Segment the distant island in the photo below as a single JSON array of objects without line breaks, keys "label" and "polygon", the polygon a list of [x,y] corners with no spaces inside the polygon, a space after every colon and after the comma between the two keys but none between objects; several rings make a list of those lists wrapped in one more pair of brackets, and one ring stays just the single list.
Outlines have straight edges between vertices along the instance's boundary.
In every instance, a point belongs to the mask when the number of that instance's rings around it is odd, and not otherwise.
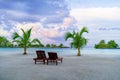
[{"label": "distant island", "polygon": [[113,40],[111,40],[106,43],[105,40],[101,40],[98,44],[95,44],[94,48],[99,49],[107,49],[105,48],[110,49],[118,49],[119,47],[117,43]]}]

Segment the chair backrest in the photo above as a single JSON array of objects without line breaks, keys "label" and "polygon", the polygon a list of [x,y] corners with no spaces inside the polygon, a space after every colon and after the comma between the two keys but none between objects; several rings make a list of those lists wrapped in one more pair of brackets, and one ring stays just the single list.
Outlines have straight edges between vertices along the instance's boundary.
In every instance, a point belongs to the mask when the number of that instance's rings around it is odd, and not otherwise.
[{"label": "chair backrest", "polygon": [[56,52],[48,52],[49,59],[53,60],[58,59],[58,56]]},{"label": "chair backrest", "polygon": [[36,50],[37,58],[42,59],[46,58],[45,51],[41,50],[38,50],[37,52]]}]

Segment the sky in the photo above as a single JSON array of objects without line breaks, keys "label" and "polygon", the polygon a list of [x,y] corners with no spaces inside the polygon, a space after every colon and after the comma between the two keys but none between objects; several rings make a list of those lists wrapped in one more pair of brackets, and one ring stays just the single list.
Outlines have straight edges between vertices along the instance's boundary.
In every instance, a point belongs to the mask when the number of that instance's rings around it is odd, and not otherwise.
[{"label": "sky", "polygon": [[88,47],[92,47],[96,44],[101,40],[105,40],[106,42],[110,40],[115,40],[120,46],[120,0],[0,0],[0,36],[4,36],[10,40],[12,40],[12,37],[14,32],[18,32],[21,36],[22,35],[21,28],[23,28],[25,30],[32,28],[32,30],[31,39],[36,38],[37,38],[44,44],[55,44],[60,45],[58,44],[62,43],[68,47],[71,40],[65,41],[64,37],[66,32],[72,32],[73,30],[78,31],[80,31],[83,26],[87,27],[89,32],[87,35],[85,32],[84,37],[86,37],[88,39],[88,43],[87,45]]}]

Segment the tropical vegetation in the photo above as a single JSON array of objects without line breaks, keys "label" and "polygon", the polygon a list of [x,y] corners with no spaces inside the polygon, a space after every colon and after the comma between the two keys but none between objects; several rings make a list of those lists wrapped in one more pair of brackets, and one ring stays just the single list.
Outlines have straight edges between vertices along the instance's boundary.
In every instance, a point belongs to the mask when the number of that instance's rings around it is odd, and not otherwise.
[{"label": "tropical vegetation", "polygon": [[11,43],[7,38],[3,37],[5,36],[0,36],[0,47],[13,47],[12,41]]},{"label": "tropical vegetation", "polygon": [[67,32],[65,35],[65,40],[68,40],[70,37],[72,40],[71,44],[70,42],[72,48],[73,47],[74,47],[78,49],[78,51],[77,56],[81,56],[80,49],[84,47],[87,43],[87,40],[84,36],[83,38],[83,33],[86,33],[84,32],[88,33],[88,31],[86,27],[83,27],[80,32],[75,32],[74,30],[71,34],[71,32]]},{"label": "tropical vegetation", "polygon": [[32,39],[30,39],[31,33],[32,28],[28,29],[30,30],[24,31],[21,27],[21,32],[22,30],[23,34],[22,36],[17,33],[18,32],[13,33],[13,42],[15,42],[20,46],[24,48],[24,53],[22,54],[26,55],[28,53],[26,52],[28,47],[37,43],[40,47],[42,45],[40,41],[37,39],[30,40]]},{"label": "tropical vegetation", "polygon": [[[11,48],[12,47],[12,48],[15,47],[15,48],[23,48],[23,45],[17,42],[15,43],[15,40],[13,39],[13,41],[10,42],[6,37],[3,36],[0,36],[0,46],[2,49],[3,47],[8,48],[9,47]],[[36,47],[38,48],[38,47],[45,47],[45,48],[66,48],[67,46],[64,46],[64,44],[61,43],[61,44],[57,45],[56,44],[46,44],[46,45],[44,45],[40,42],[40,40],[36,39],[34,41],[31,42],[35,42],[31,44],[29,44],[28,48],[35,48]],[[16,44],[17,43],[17,44]]]},{"label": "tropical vegetation", "polygon": [[101,40],[97,45],[96,43],[94,47],[97,48],[118,48],[119,47],[117,43],[113,40],[111,40],[106,43],[105,40]]},{"label": "tropical vegetation", "polygon": [[46,47],[49,48],[61,48],[65,47],[62,43],[58,45],[54,44],[46,44]]}]

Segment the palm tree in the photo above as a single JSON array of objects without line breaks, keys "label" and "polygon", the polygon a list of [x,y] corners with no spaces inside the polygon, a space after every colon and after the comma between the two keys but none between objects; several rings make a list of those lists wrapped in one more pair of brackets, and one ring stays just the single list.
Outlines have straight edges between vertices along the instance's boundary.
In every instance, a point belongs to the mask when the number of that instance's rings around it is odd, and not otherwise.
[{"label": "palm tree", "polygon": [[38,44],[42,43],[37,39],[33,39],[32,41],[30,40],[31,32],[32,28],[31,28],[25,32],[21,27],[22,33],[23,31],[23,36],[20,36],[17,32],[13,33],[13,42],[19,43],[17,44],[24,48],[24,53],[22,54],[26,55],[28,53],[26,52],[28,47],[30,47],[30,45],[37,42]]},{"label": "palm tree", "polygon": [[77,32],[73,31],[73,33],[67,32],[65,35],[65,40],[68,40],[70,37],[72,39],[71,46],[72,47],[74,47],[78,49],[78,53],[77,56],[81,56],[80,49],[81,48],[83,48],[87,43],[87,39],[86,38],[82,36],[84,32],[88,33],[88,31],[86,27],[83,27],[80,32]]}]

